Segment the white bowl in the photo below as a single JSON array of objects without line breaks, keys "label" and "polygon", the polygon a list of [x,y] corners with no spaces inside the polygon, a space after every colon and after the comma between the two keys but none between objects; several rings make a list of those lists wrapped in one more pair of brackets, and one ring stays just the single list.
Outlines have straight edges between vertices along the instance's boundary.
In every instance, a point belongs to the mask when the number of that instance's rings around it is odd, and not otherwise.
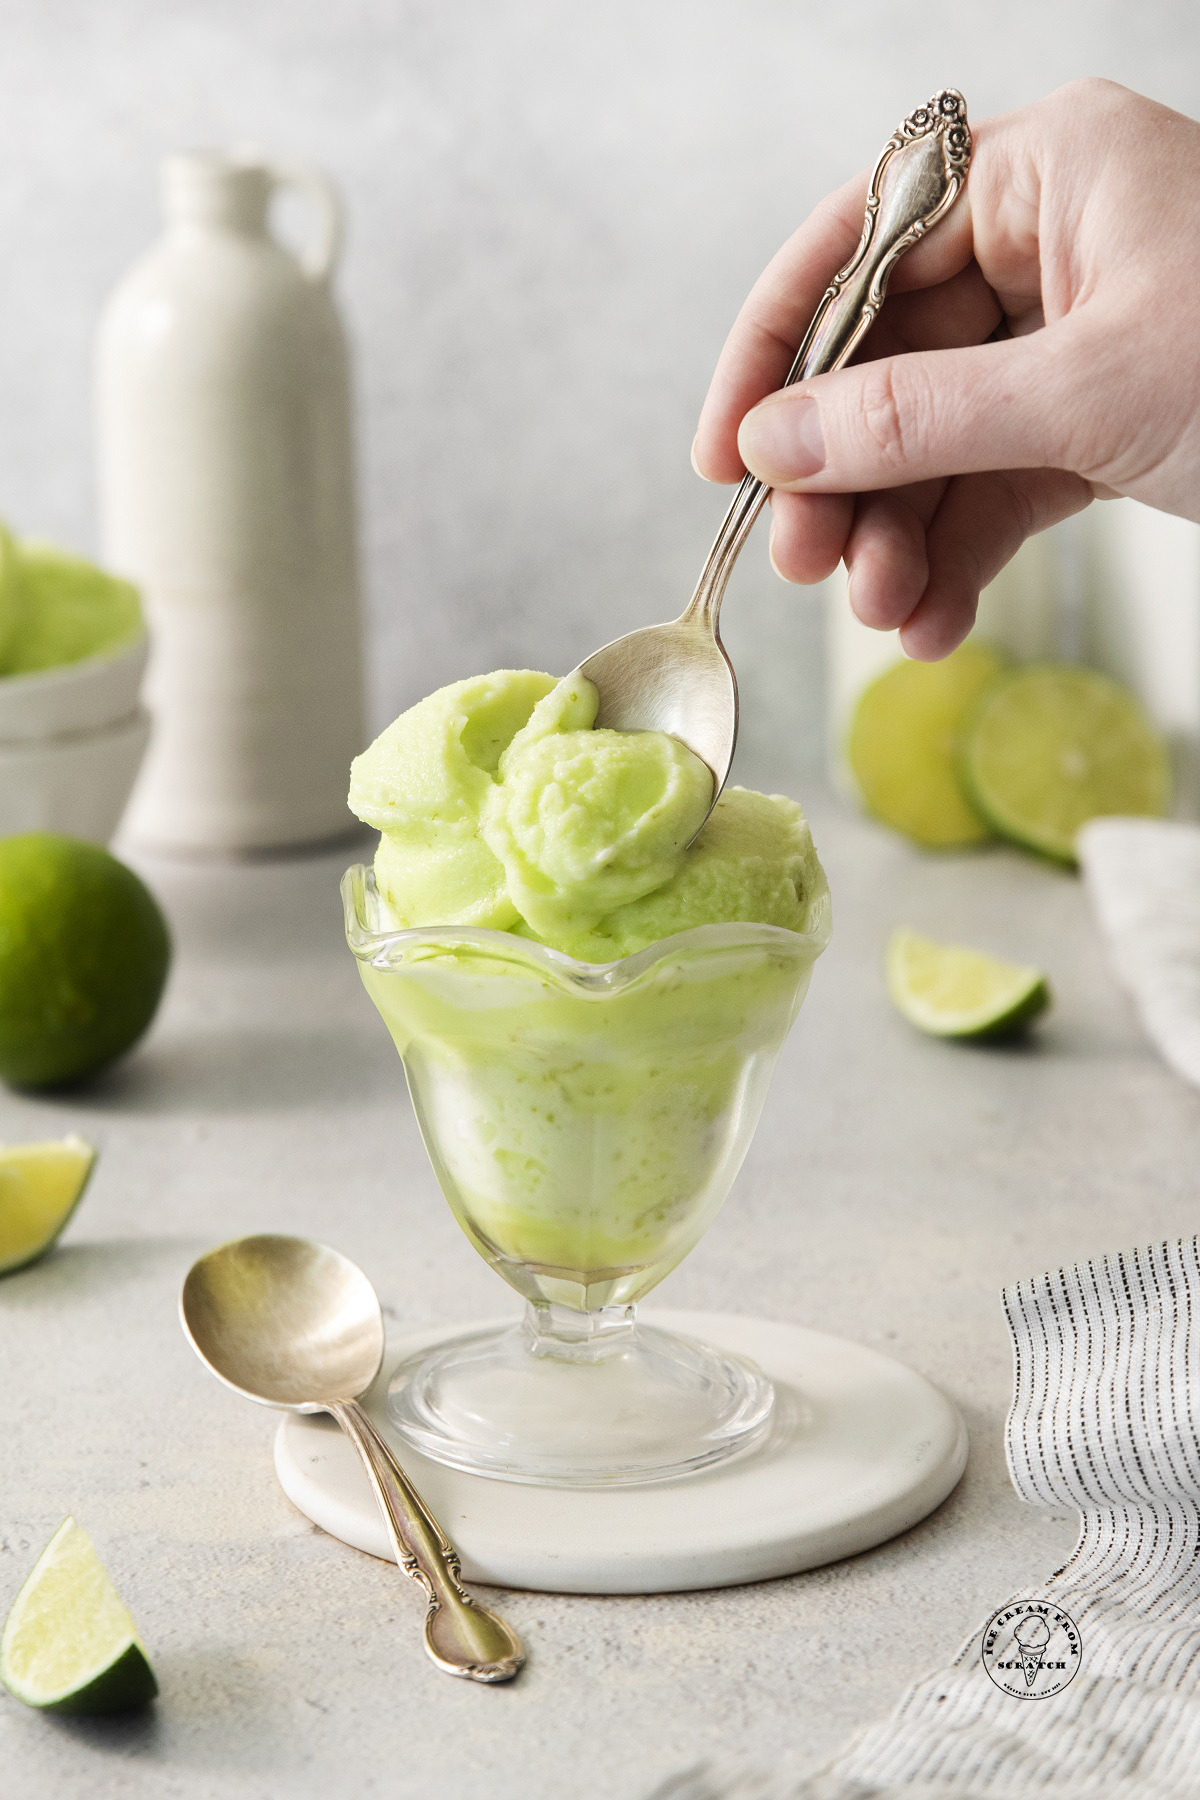
[{"label": "white bowl", "polygon": [[78,734],[123,721],[127,726],[135,711],[148,651],[146,632],[112,652],[36,673],[0,677],[0,746]]},{"label": "white bowl", "polygon": [[150,733],[150,715],[141,707],[114,724],[36,741],[0,743],[0,837],[35,831],[55,832],[106,844],[115,833],[141,763]]}]

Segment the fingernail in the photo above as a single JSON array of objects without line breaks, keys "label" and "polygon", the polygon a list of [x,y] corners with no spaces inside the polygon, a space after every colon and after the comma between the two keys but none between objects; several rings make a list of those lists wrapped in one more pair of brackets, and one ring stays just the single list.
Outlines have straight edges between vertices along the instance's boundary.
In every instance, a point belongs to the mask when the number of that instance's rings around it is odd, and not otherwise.
[{"label": "fingernail", "polygon": [[704,474],[698,463],[697,454],[698,432],[692,441],[690,453],[691,464],[695,473],[703,480],[707,479]]},{"label": "fingernail", "polygon": [[748,469],[771,486],[782,486],[813,475],[825,466],[825,448],[817,400],[810,396],[786,392],[769,397],[743,418],[738,437],[739,448]]},{"label": "fingernail", "polygon": [[775,558],[775,527],[773,518],[769,530],[767,544],[769,561],[774,573],[782,579],[782,575]]}]

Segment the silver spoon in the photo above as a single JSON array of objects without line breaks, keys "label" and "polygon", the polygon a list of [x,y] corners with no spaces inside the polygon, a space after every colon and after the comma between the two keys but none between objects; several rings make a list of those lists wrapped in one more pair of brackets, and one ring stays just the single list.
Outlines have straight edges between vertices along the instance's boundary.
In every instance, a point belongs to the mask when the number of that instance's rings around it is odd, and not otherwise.
[{"label": "silver spoon", "polygon": [[351,1261],[327,1246],[290,1236],[260,1235],[229,1242],[199,1259],[188,1272],[180,1295],[182,1328],[201,1359],[222,1382],[245,1397],[272,1407],[304,1413],[327,1411],[337,1420],[360,1456],[385,1519],[399,1566],[425,1589],[429,1602],[425,1625],[425,1647],[432,1660],[447,1673],[486,1683],[508,1682],[520,1671],[525,1659],[520,1639],[495,1613],[477,1603],[461,1586],[459,1556],[358,1402],[380,1370],[386,1341],[378,1298],[365,1274]]},{"label": "silver spoon", "polygon": [[[741,483],[711,549],[690,602],[677,620],[629,633],[597,650],[572,673],[588,678],[600,692],[596,725],[623,730],[659,730],[679,739],[708,765],[714,776],[713,806],[727,779],[737,739],[738,697],[735,673],[719,634],[719,610],[733,566],[768,496],[767,486],[748,473]],[[885,146],[870,178],[862,238],[853,257],[833,278],[809,326],[784,386],[842,367],[859,344],[880,310],[894,264],[951,207],[965,180],[972,148],[964,98],[956,89],[944,89],[907,117]]]}]

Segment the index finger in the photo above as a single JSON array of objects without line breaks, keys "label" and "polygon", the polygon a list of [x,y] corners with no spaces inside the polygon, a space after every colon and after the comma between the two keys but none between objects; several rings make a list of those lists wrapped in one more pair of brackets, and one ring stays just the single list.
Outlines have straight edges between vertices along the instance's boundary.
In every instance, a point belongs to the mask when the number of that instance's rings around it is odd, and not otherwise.
[{"label": "index finger", "polygon": [[[850,259],[862,236],[869,174],[864,171],[823,200],[769,263],[747,297],[722,350],[702,410],[692,457],[699,474],[714,482],[735,482],[746,472],[737,445],[737,428],[750,408],[781,386],[824,292],[837,271]],[[896,289],[944,280],[970,262],[972,237],[967,198],[964,194],[945,221],[909,253],[897,270]]]}]

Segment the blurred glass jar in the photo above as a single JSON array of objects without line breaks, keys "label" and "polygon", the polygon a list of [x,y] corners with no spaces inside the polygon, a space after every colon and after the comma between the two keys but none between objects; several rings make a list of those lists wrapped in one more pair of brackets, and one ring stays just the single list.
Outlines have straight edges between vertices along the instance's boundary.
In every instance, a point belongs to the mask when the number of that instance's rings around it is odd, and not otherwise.
[{"label": "blurred glass jar", "polygon": [[1185,818],[1200,818],[1200,524],[1164,513],[1129,498],[1093,505],[1084,516],[1088,528],[1083,541],[1083,577],[1088,597],[1081,647],[1084,658],[1125,684],[1139,699],[1145,711],[1165,739],[1171,752],[1176,813]]},{"label": "blurred glass jar", "polygon": [[[104,309],[95,354],[104,557],[142,588],[153,644],[145,694],[155,720],[152,741],[125,823],[144,843],[192,851],[231,852],[311,843],[346,833],[345,774],[365,735],[349,369],[346,342],[330,286],[341,236],[336,192],[321,174],[217,149],[171,156],[162,170],[167,232],[120,281]],[[303,256],[293,255],[268,229],[271,198],[282,186],[299,189],[314,220],[313,243]]]}]

